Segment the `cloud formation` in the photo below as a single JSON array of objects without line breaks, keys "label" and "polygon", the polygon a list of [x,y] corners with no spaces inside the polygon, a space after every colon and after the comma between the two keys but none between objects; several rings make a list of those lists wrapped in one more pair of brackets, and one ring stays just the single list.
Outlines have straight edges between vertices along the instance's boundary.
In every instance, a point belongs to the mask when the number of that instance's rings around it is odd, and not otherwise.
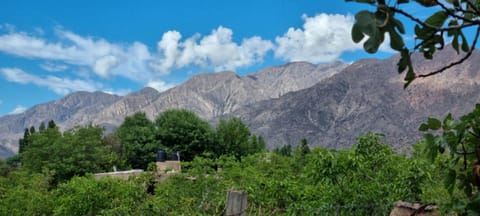
[{"label": "cloud formation", "polygon": [[[170,89],[173,85],[162,80],[162,76],[168,75],[173,71],[185,69],[198,68],[218,71],[225,70],[235,70],[242,67],[247,67],[262,62],[270,52],[274,54],[274,58],[281,59],[287,62],[296,61],[308,61],[314,63],[328,62],[338,60],[344,52],[362,50],[362,43],[356,44],[352,42],[350,33],[354,20],[352,15],[328,14],[321,13],[311,17],[305,15],[301,16],[304,22],[301,28],[290,27],[286,32],[272,40],[263,39],[259,36],[248,37],[237,41],[233,39],[233,30],[220,26],[205,35],[197,34],[184,38],[180,32],[173,30],[163,33],[155,48],[150,49],[142,42],[120,43],[114,43],[102,38],[80,35],[62,28],[55,28],[55,37],[46,37],[44,33],[27,33],[16,30],[15,26],[5,25],[0,25],[0,30],[5,30],[0,35],[0,52],[24,58],[43,61],[39,66],[43,71],[70,73],[70,78],[62,78],[59,73],[54,76],[42,76],[30,74],[18,68],[7,68],[1,69],[1,74],[8,80],[12,82],[33,84],[47,87],[57,93],[62,95],[73,91],[80,90],[92,91],[101,90],[102,86],[99,80],[107,80],[119,76],[138,83],[144,86],[149,86],[161,91]],[[123,94],[130,90],[109,91]]]},{"label": "cloud formation", "polygon": [[20,114],[26,111],[27,109],[27,108],[20,105],[18,105],[14,108],[15,109],[8,113],[8,114],[12,115],[16,114]]},{"label": "cloud formation", "polygon": [[[11,32],[0,36],[0,51],[13,55],[26,58],[31,58],[49,61],[56,61],[71,65],[91,68],[91,71],[101,77],[105,78],[114,75],[119,75],[135,81],[147,80],[151,75],[145,68],[145,62],[152,59],[145,45],[135,42],[129,45],[121,45],[111,43],[101,38],[83,37],[72,32],[61,29],[57,29],[56,34],[59,40],[58,42],[50,42],[45,39],[36,37],[23,32]],[[43,69],[50,71],[63,69],[61,68],[53,68],[46,63],[41,65]]]},{"label": "cloud formation", "polygon": [[173,70],[190,66],[211,67],[217,70],[233,70],[239,67],[248,66],[263,60],[264,55],[274,47],[272,42],[264,40],[257,36],[243,39],[242,43],[238,44],[232,40],[233,30],[220,26],[208,35],[202,36],[198,34],[181,41],[182,35],[176,31],[168,31],[163,34],[162,38],[158,43],[156,52],[150,52],[145,44],[138,42],[134,42],[130,44],[117,44],[111,43],[104,39],[78,35],[72,32],[61,29],[55,29],[59,41],[53,42],[22,32],[10,32],[6,34],[0,35],[0,51],[6,53],[25,58],[31,58],[49,61],[63,62],[64,64],[55,65],[51,63],[47,63],[40,65],[46,71],[58,71],[65,70],[67,65],[87,67],[97,75],[103,78],[107,78],[113,75],[119,75],[135,81],[145,82],[156,76],[169,74]]},{"label": "cloud formation", "polygon": [[147,83],[146,87],[150,87],[155,89],[160,92],[166,91],[167,90],[175,86],[176,85],[166,83],[166,82],[159,80],[152,80]]},{"label": "cloud formation", "polygon": [[50,76],[42,77],[31,74],[17,68],[1,68],[0,72],[4,77],[7,81],[23,84],[32,84],[43,87],[46,87],[51,90],[58,94],[63,95],[76,91],[95,91],[101,89],[102,85],[98,83],[90,81],[75,79],[62,78],[54,76]]},{"label": "cloud formation", "polygon": [[67,70],[69,67],[67,65],[63,64],[57,64],[49,62],[45,62],[47,63],[40,64],[40,67],[46,71],[51,72],[58,72]]},{"label": "cloud formation", "polygon": [[275,50],[275,57],[290,61],[308,61],[313,63],[328,62],[336,60],[340,57],[343,52],[357,50],[362,48],[361,44],[355,44],[351,39],[350,31],[355,19],[350,15],[342,15],[336,14],[332,15],[326,14],[319,14],[313,17],[309,17],[303,14],[302,18],[304,21],[303,28],[296,29],[292,27],[282,36],[276,37],[277,48]]},{"label": "cloud formation", "polygon": [[157,50],[161,55],[160,60],[151,65],[159,72],[164,74],[173,69],[177,69],[190,66],[211,67],[218,71],[223,70],[234,70],[239,67],[248,66],[262,61],[266,53],[274,48],[273,42],[261,38],[257,36],[243,39],[242,43],[238,44],[232,40],[233,32],[231,29],[220,26],[208,35],[204,36],[197,34],[181,42],[182,36],[178,31],[169,31],[163,34],[162,38],[157,45]]}]

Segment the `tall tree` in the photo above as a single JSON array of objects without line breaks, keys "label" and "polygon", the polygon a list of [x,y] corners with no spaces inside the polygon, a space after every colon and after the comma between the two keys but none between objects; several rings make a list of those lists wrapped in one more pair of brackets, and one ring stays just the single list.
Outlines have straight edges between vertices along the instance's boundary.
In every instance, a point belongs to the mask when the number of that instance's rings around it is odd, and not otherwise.
[{"label": "tall tree", "polygon": [[147,118],[146,114],[142,112],[138,112],[130,116],[126,117],[124,121],[116,131],[115,134],[121,141],[121,157],[127,164],[133,168],[146,169],[149,163],[155,161],[157,151],[162,147],[159,142],[155,137],[155,130],[153,122]]},{"label": "tall tree", "polygon": [[28,141],[30,134],[30,132],[28,128],[25,128],[23,138],[20,138],[19,141],[19,152],[18,152],[19,154],[25,151],[26,147],[28,146],[28,142],[30,141]]},{"label": "tall tree", "polygon": [[31,126],[29,131],[30,133],[31,134],[37,133],[36,132],[36,130],[34,126]]},{"label": "tall tree", "polygon": [[160,114],[155,121],[157,139],[163,144],[171,150],[181,152],[181,160],[191,161],[196,156],[206,152],[214,153],[216,149],[215,146],[214,131],[207,121],[200,119],[194,112],[182,109],[171,109],[173,110],[168,110]]},{"label": "tall tree", "polygon": [[255,136],[251,134],[249,128],[238,118],[233,117],[227,120],[221,119],[218,124],[216,129],[217,135],[219,142],[219,154],[229,154],[234,156],[238,159],[245,155],[259,151],[260,149],[255,146],[257,144],[257,140]]},{"label": "tall tree", "polygon": [[44,121],[43,123],[42,121],[39,127],[39,132],[41,132],[45,130],[46,128]]},{"label": "tall tree", "polygon": [[48,123],[48,128],[55,128],[56,126],[56,122],[55,124],[54,120],[50,120]]}]

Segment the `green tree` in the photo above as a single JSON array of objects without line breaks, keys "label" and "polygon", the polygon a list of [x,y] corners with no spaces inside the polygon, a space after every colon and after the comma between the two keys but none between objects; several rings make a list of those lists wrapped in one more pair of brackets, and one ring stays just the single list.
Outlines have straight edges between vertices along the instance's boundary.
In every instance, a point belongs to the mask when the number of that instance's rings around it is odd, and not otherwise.
[{"label": "green tree", "polygon": [[285,145],[281,147],[278,147],[273,150],[273,152],[282,156],[284,156],[291,157],[292,155],[293,149],[292,151],[292,146],[289,144]]},{"label": "green tree", "polygon": [[217,151],[218,155],[229,154],[235,156],[238,160],[243,156],[261,151],[265,148],[263,140],[264,139],[260,140],[256,135],[252,134],[247,126],[238,118],[233,117],[227,120],[221,119],[218,123],[216,130],[217,137],[219,143]]},{"label": "green tree", "polygon": [[41,132],[45,130],[46,128],[44,121],[43,123],[42,121],[39,127],[39,132]]},{"label": "green tree", "polygon": [[[374,5],[376,9],[375,11],[362,10],[355,15],[356,22],[352,28],[352,40],[357,43],[363,41],[364,49],[371,54],[377,52],[380,45],[385,42],[385,35],[388,34],[390,38],[390,47],[400,53],[401,57],[397,65],[399,74],[406,71],[405,80],[405,87],[407,87],[413,80],[434,75],[440,73],[453,66],[460,64],[470,57],[476,46],[480,31],[480,1],[474,0],[447,0],[443,1],[433,0],[396,0],[392,1],[378,0],[346,0],[347,2],[352,1]],[[462,51],[467,53],[459,60],[445,65],[437,70],[424,74],[416,74],[411,60],[411,54],[416,51],[423,53],[424,57],[431,60],[436,50],[445,48],[445,42],[451,40],[452,46],[459,54]],[[403,24],[401,20],[397,19],[399,16],[412,21],[416,24],[414,29],[416,44],[412,47],[407,47],[402,36],[406,32]],[[402,9],[402,4],[417,4],[425,9],[435,12],[423,20]],[[475,35],[470,43],[463,32],[474,27]],[[364,42],[363,38],[368,38]]]},{"label": "green tree", "polygon": [[36,130],[34,126],[31,126],[29,130],[30,134],[32,134],[36,133]]},{"label": "green tree", "polygon": [[23,167],[34,172],[53,172],[54,179],[53,184],[65,181],[76,175],[86,175],[84,174],[110,170],[117,160],[116,155],[107,148],[103,142],[103,128],[95,127],[90,125],[86,127],[77,127],[67,131],[62,134],[58,128],[48,128],[40,132],[34,134],[30,136],[30,143],[28,149],[20,155],[23,163]]},{"label": "green tree", "polygon": [[55,149],[55,142],[57,142],[61,139],[62,135],[58,128],[53,128],[51,129],[46,129],[40,133],[30,131],[30,135],[28,141],[28,148],[23,152],[20,155],[22,162],[23,167],[28,169],[34,172],[42,173],[42,169],[47,167],[47,166],[52,160],[52,153]]},{"label": "green tree", "polygon": [[304,156],[311,152],[311,150],[306,139],[304,138],[302,138],[296,148],[295,151],[298,154],[302,156]]},{"label": "green tree", "polygon": [[19,141],[19,149],[18,153],[20,154],[20,153],[24,152],[28,145],[29,140],[28,142],[28,140],[30,135],[30,132],[28,128],[25,128],[23,138],[20,138]]},{"label": "green tree", "polygon": [[162,147],[159,142],[155,137],[155,128],[153,122],[147,118],[146,114],[142,112],[138,112],[130,116],[126,117],[124,121],[116,131],[115,136],[119,138],[121,142],[121,157],[130,167],[135,168],[146,169],[149,163],[155,161],[157,151]]},{"label": "green tree", "polygon": [[306,157],[311,151],[310,147],[309,147],[306,139],[304,138],[302,139],[301,139],[299,143],[293,152],[293,155],[297,163],[295,164],[298,170],[304,167],[307,161]]},{"label": "green tree", "polygon": [[55,124],[54,120],[50,120],[48,123],[48,128],[55,128],[56,126],[56,122]]},{"label": "green tree", "polygon": [[190,111],[182,109],[181,110],[175,109],[168,110],[160,114],[155,121],[157,139],[161,142],[160,143],[171,150],[180,152],[182,160],[191,161],[196,156],[206,152],[214,153],[216,149],[215,145],[215,133],[209,123],[201,119],[194,113]]}]

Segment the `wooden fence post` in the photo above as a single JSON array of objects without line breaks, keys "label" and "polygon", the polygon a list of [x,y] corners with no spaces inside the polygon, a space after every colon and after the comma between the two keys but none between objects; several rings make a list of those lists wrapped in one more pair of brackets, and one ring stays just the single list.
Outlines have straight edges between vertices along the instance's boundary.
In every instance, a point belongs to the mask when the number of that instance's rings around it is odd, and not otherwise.
[{"label": "wooden fence post", "polygon": [[226,215],[229,216],[246,216],[247,214],[247,196],[248,196],[247,192],[243,191],[228,191],[227,194],[227,200]]}]

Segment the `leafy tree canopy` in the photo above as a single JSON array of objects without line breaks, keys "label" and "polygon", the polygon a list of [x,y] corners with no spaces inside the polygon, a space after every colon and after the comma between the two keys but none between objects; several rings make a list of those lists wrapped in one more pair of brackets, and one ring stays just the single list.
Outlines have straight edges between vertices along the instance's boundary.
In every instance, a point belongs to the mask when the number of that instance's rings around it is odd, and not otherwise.
[{"label": "leafy tree canopy", "polygon": [[30,135],[29,140],[29,145],[25,151],[20,155],[23,167],[34,172],[52,172],[54,177],[54,183],[65,181],[76,175],[84,175],[87,173],[92,173],[110,170],[117,160],[116,155],[109,150],[102,142],[103,133],[103,129],[95,126],[89,126],[85,127],[77,127],[62,134],[57,127],[53,128],[47,128],[42,131]]},{"label": "leafy tree canopy", "polygon": [[124,121],[116,131],[115,136],[119,138],[121,142],[121,150],[120,154],[122,159],[130,166],[134,168],[146,169],[149,163],[155,161],[157,151],[162,147],[155,137],[155,128],[153,122],[147,118],[146,113],[139,112],[127,117],[126,117]]},{"label": "leafy tree canopy", "polygon": [[196,156],[206,152],[214,153],[216,148],[215,147],[214,131],[208,122],[200,118],[194,113],[190,111],[182,109],[171,109],[173,110],[168,110],[162,113],[156,118],[155,122],[157,139],[165,146],[171,150],[180,152],[182,160],[191,161]]},{"label": "leafy tree canopy", "polygon": [[227,154],[234,155],[238,159],[246,155],[255,153],[265,149],[265,144],[262,139],[258,137],[251,133],[248,127],[238,118],[233,117],[227,120],[221,119],[218,124],[216,130],[217,135],[219,143],[217,153],[220,155]]}]

